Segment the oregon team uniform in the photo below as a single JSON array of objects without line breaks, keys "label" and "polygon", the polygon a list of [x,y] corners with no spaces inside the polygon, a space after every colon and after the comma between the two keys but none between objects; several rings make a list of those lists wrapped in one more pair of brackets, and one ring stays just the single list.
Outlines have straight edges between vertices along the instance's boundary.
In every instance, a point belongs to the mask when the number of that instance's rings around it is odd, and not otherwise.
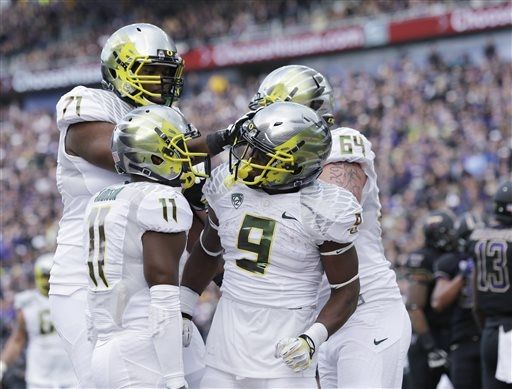
[{"label": "oregon team uniform", "polygon": [[36,290],[30,290],[17,294],[15,297],[14,305],[17,310],[21,310],[24,318],[28,341],[26,356],[26,367],[25,378],[28,388],[55,388],[76,387],[76,379],[74,371],[68,356],[65,351],[63,343],[56,332],[50,318],[50,311],[48,298],[42,295]]},{"label": "oregon team uniform", "polygon": [[[481,384],[480,359],[480,331],[474,318],[472,310],[473,306],[473,292],[472,273],[464,277],[464,284],[456,301],[453,305],[451,321],[450,356],[450,379],[456,388],[480,388]],[[472,261],[466,254],[449,253],[442,256],[436,264],[435,279],[442,278],[451,280],[459,274],[459,261],[464,260]]]},{"label": "oregon team uniform", "polygon": [[[364,136],[354,129],[344,127],[331,131],[333,142],[330,155],[325,163],[330,163],[343,161],[360,164],[367,178],[362,195],[363,221],[359,228],[359,236],[355,243],[359,261],[360,297],[358,308],[343,327],[330,337],[328,341],[321,346],[319,357],[319,373],[322,386],[329,387],[352,387],[356,385],[372,387],[392,387],[400,386],[403,374],[402,372],[411,338],[411,325],[396,280],[396,276],[385,256],[381,237],[379,192],[374,164],[375,155],[371,149],[371,144]],[[319,295],[318,309],[321,309],[330,296],[330,286],[325,276]],[[368,362],[374,367],[370,370],[366,368]],[[373,324],[377,321],[381,324],[377,327]]]},{"label": "oregon team uniform", "polygon": [[[64,207],[57,238],[57,246],[50,278],[50,299],[52,319],[59,334],[63,339],[76,371],[83,386],[87,387],[92,385],[92,378],[90,374],[90,364],[92,345],[87,341],[85,319],[88,278],[88,271],[84,264],[85,253],[83,247],[82,227],[85,209],[88,202],[93,194],[110,185],[121,183],[128,178],[98,167],[77,156],[69,155],[65,149],[65,139],[69,126],[75,123],[96,121],[117,124],[129,112],[135,108],[108,91],[79,86],[62,96],[57,105],[57,123],[60,134],[57,171],[56,175],[58,189],[61,195]],[[205,351],[203,340],[199,336],[194,338],[190,346],[184,349],[184,365],[187,376],[204,368],[202,357]]]},{"label": "oregon team uniform", "polygon": [[512,269],[512,227],[494,226],[475,230],[470,237],[472,250],[476,261],[476,296],[479,308],[485,317],[485,326],[483,330],[481,343],[482,373],[484,388],[511,388],[512,384],[507,384],[495,378],[499,358],[508,358],[505,369],[512,369],[510,349],[506,350],[498,358],[498,340],[500,335],[512,331],[512,289],[511,285]]},{"label": "oregon team uniform", "polygon": [[175,188],[152,182],[137,182],[105,188],[92,198],[87,207],[85,221],[84,245],[88,254],[86,264],[89,276],[88,300],[93,326],[98,339],[93,353],[92,366],[93,376],[97,387],[163,387],[163,378],[148,328],[148,308],[150,304],[149,288],[144,276],[142,237],[146,231],[169,233],[188,232],[192,222],[192,212],[187,202],[181,193],[181,188]]},{"label": "oregon team uniform", "polygon": [[292,377],[309,377],[306,384],[314,386],[315,363],[302,373],[295,373],[279,359],[274,358],[275,347],[281,338],[296,336],[308,328],[315,320],[317,292],[323,273],[318,246],[325,241],[352,242],[357,237],[357,223],[361,209],[354,196],[346,190],[318,181],[294,193],[278,194],[271,195],[232,180],[227,165],[223,164],[213,171],[203,190],[210,206],[215,212],[219,222],[218,231],[224,251],[223,257],[225,261],[221,298],[208,336],[206,362],[207,366],[243,378],[268,379]]}]

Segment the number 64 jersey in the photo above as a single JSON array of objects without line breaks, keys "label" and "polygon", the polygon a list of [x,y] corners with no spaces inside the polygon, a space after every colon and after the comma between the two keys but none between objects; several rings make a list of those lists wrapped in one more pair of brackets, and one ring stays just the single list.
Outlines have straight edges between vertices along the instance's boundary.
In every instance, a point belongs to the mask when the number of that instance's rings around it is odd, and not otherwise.
[{"label": "number 64 jersey", "polygon": [[100,337],[107,337],[123,329],[142,330],[147,328],[148,308],[150,304],[149,288],[145,279],[143,269],[143,255],[142,236],[147,231],[166,233],[188,232],[192,223],[192,212],[180,189],[152,182],[135,182],[127,184],[110,186],[95,194],[88,203],[85,216],[84,246],[86,250],[87,260],[86,264],[89,277],[88,303],[95,329]]}]

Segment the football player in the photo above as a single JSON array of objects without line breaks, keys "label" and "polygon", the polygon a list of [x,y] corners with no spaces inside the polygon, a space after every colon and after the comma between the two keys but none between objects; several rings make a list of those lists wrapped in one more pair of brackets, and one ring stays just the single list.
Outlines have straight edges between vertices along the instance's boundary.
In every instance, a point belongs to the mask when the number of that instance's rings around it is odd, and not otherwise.
[{"label": "football player", "polygon": [[7,340],[0,357],[0,379],[6,369],[19,357],[27,345],[25,378],[28,388],[67,388],[76,387],[76,377],[62,341],[56,332],[50,318],[48,295],[50,270],[52,266],[53,254],[45,254],[36,259],[34,266],[35,283],[38,289],[24,291],[15,296],[16,320],[15,329]]},{"label": "football player", "polygon": [[[319,179],[348,190],[358,199],[363,209],[363,221],[360,227],[360,235],[355,244],[359,259],[360,293],[358,308],[346,324],[319,349],[319,376],[322,387],[401,387],[402,372],[411,338],[411,325],[397,285],[395,274],[385,256],[381,240],[379,189],[374,164],[375,155],[367,138],[358,131],[347,127],[331,128],[333,144]],[[269,74],[262,82],[250,105],[253,109],[279,101],[290,101],[302,104],[316,110],[330,125],[334,125],[333,104],[333,90],[325,76],[310,67],[299,65],[291,65],[278,68]],[[325,276],[319,294],[318,308],[322,308],[330,294],[329,284]],[[372,370],[367,369],[368,363],[372,364]]]},{"label": "football player", "polygon": [[84,244],[87,254],[87,266],[89,275],[88,304],[91,317],[90,337],[96,340],[92,361],[92,372],[96,388],[138,387],[147,388],[185,388],[182,354],[182,324],[179,300],[179,261],[186,245],[187,233],[192,223],[192,211],[181,191],[195,181],[196,174],[206,178],[192,166],[194,158],[206,157],[206,154],[189,152],[187,145],[189,140],[199,136],[198,131],[186,121],[180,113],[168,106],[150,105],[132,110],[116,125],[112,140],[112,153],[117,172],[131,178],[129,183],[111,185],[94,194],[87,205],[85,216]]},{"label": "football player", "polygon": [[474,229],[482,227],[484,222],[475,214],[468,212],[459,217],[455,225],[455,236],[457,244],[453,251],[440,257],[435,267],[435,286],[431,298],[431,306],[436,312],[441,312],[452,307],[450,350],[450,378],[455,388],[481,388],[480,355],[480,332],[472,312],[473,304],[473,283],[474,263],[473,256],[467,252],[469,237]]},{"label": "football player", "polygon": [[[346,190],[317,180],[331,146],[331,138],[326,122],[311,109],[295,103],[279,102],[259,110],[242,124],[238,140],[231,148],[230,161],[216,168],[203,188],[209,207],[208,223],[186,264],[181,287],[182,310],[185,315],[192,315],[196,300],[217,272],[217,261],[222,255],[226,263],[221,297],[215,313],[207,341],[206,371],[202,381],[202,387],[238,388],[243,387],[271,388],[292,387],[297,388],[316,387],[315,372],[317,349],[344,324],[356,308],[359,292],[357,253],[353,246],[361,219],[361,209],[354,196]],[[316,315],[317,292],[324,270],[331,285],[331,296],[320,314]]]},{"label": "football player", "polygon": [[435,266],[440,257],[454,249],[455,233],[454,228],[455,216],[450,210],[438,210],[428,214],[423,226],[425,242],[423,247],[409,254],[406,264],[408,270],[409,284],[406,302],[413,328],[413,338],[408,354],[409,364],[408,381],[413,388],[435,389],[443,374],[448,374],[448,353],[450,341],[450,327],[451,309],[447,309],[440,313],[433,310],[430,302],[435,282],[434,278]]},{"label": "football player", "polygon": [[[109,185],[122,182],[127,178],[116,174],[110,146],[110,142],[115,125],[129,112],[137,107],[155,103],[168,106],[177,101],[181,94],[183,85],[183,59],[178,55],[174,41],[161,29],[151,24],[139,23],[123,27],[112,34],[105,44],[101,54],[101,65],[103,90],[79,86],[62,96],[57,105],[57,123],[60,134],[58,153],[57,183],[64,207],[57,238],[58,245],[50,280],[50,302],[52,319],[59,334],[65,342],[67,350],[73,362],[81,387],[93,386],[90,365],[92,347],[86,336],[86,317],[87,270],[83,265],[84,254],[81,238],[81,227],[86,203],[95,192]],[[194,343],[185,351],[185,369],[188,373],[197,373],[198,363],[187,364],[188,357],[195,361],[204,353],[204,345],[199,337],[194,337]],[[226,132],[221,132],[208,135],[209,143],[221,150]],[[193,141],[199,144],[198,148],[206,149],[204,137]]]},{"label": "football player", "polygon": [[476,259],[475,293],[476,291],[475,308],[483,328],[481,343],[482,375],[484,389],[512,388],[512,288],[510,284],[512,273],[512,181],[508,180],[500,185],[493,199],[494,223],[487,227],[475,229],[470,238],[471,250]]}]

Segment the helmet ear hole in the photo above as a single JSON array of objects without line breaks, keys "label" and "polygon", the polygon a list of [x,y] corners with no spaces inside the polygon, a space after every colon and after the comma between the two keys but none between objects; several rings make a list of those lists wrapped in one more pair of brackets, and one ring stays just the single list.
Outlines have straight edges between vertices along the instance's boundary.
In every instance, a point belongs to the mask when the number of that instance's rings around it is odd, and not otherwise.
[{"label": "helmet ear hole", "polygon": [[156,155],[151,155],[151,160],[153,164],[157,166],[163,163],[165,161],[162,158]]},{"label": "helmet ear hole", "polygon": [[301,166],[297,166],[293,172],[292,174],[294,175],[298,175],[299,174],[303,171],[303,167]]}]

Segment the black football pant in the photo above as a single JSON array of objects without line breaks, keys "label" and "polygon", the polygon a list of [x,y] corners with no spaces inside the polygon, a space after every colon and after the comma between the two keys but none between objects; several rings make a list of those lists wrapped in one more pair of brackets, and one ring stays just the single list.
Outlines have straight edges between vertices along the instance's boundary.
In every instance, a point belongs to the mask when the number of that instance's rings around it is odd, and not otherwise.
[{"label": "black football pant", "polygon": [[466,340],[453,344],[450,348],[450,379],[455,389],[479,389],[482,387],[481,378],[480,342],[478,337]]},{"label": "black football pant", "polygon": [[512,329],[512,318],[490,318],[486,320],[484,329],[482,333],[481,344],[481,355],[483,387],[485,389],[511,389],[512,385],[498,380],[495,377],[498,355],[498,343],[499,329],[500,325],[504,326],[505,331]]},{"label": "black football pant", "polygon": [[428,365],[427,353],[420,344],[417,343],[410,346],[408,354],[409,366],[409,370],[407,380],[409,388],[420,389],[436,389],[437,386],[443,374],[448,374],[448,371],[443,367],[431,369]]}]

